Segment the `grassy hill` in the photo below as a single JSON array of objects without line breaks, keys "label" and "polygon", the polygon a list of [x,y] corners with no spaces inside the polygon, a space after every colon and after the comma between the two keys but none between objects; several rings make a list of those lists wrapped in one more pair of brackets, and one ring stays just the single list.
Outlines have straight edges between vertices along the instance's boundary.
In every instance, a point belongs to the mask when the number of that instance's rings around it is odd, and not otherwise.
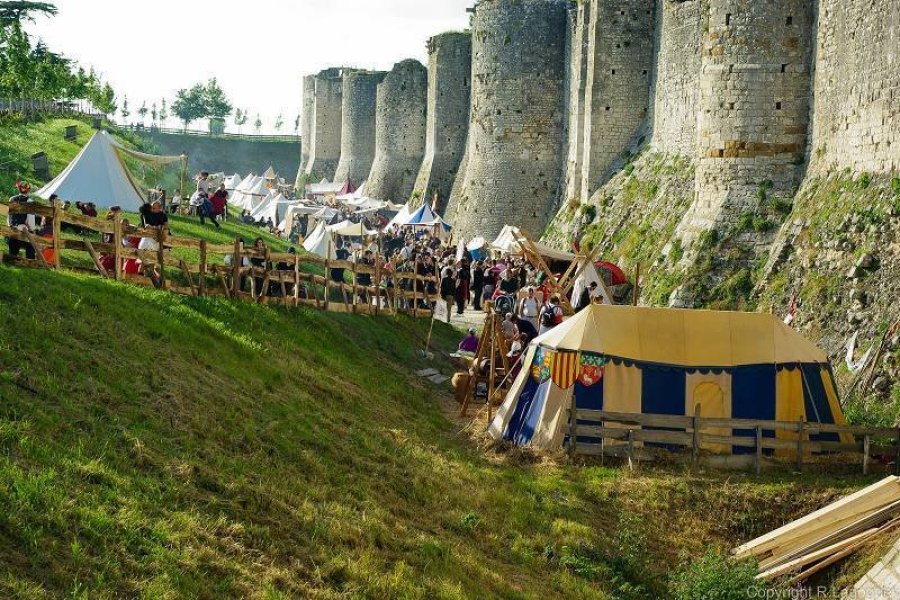
[{"label": "grassy hill", "polygon": [[[754,478],[741,474],[646,470],[632,476],[618,469],[541,463],[480,451],[445,414],[446,392],[421,384],[411,372],[425,365],[416,353],[428,323],[397,318],[338,315],[176,296],[85,276],[0,267],[0,574],[0,597],[196,597],[321,598],[372,597],[639,598],[667,596],[670,577],[686,557],[699,558],[711,547],[724,550],[863,484],[862,480],[783,475]],[[438,328],[437,348],[448,349],[456,339],[454,331]]]},{"label": "grassy hill", "polygon": [[[644,468],[633,474],[615,467],[578,467],[480,448],[450,415],[449,391],[421,383],[413,371],[431,365],[417,356],[429,323],[402,318],[340,315],[172,295],[88,276],[0,267],[0,598],[225,598],[693,598],[684,582],[735,579],[714,555],[863,485],[868,479],[772,473],[758,478],[739,473],[692,472],[678,468]],[[18,130],[0,129],[0,147],[19,156],[62,142],[62,123],[49,121]],[[174,218],[173,233],[226,244],[239,235],[250,242],[260,231],[232,223],[219,232],[192,219]],[[828,576],[826,583],[846,583],[872,562],[876,551]],[[459,334],[438,325],[434,338],[438,351],[453,348]],[[73,144],[50,153],[55,173],[79,150]],[[284,243],[263,234],[272,249],[284,251]]]}]

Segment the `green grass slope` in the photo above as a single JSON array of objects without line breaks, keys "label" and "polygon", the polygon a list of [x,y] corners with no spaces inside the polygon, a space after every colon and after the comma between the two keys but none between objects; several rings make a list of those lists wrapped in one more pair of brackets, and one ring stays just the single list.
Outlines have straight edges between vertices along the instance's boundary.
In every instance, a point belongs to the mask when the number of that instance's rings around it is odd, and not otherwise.
[{"label": "green grass slope", "polygon": [[[742,542],[865,483],[853,477],[838,481],[819,477],[645,470],[633,475],[617,469],[538,463],[480,451],[445,415],[443,391],[422,384],[411,372],[424,365],[416,353],[429,325],[424,321],[333,314],[177,296],[88,276],[0,267],[0,598],[160,598],[637,598],[670,597],[669,580],[683,561]],[[457,334],[438,326],[437,348],[450,348]]]}]

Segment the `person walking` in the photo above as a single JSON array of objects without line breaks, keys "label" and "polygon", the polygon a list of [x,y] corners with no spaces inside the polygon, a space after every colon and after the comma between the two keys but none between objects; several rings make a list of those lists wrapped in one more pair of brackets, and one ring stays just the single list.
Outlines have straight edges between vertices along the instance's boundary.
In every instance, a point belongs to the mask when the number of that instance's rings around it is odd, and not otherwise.
[{"label": "person walking", "polygon": [[528,321],[537,329],[540,325],[539,320],[540,312],[542,307],[535,294],[535,290],[532,286],[527,289],[527,295],[520,300],[518,307],[517,314],[520,319]]},{"label": "person walking", "polygon": [[540,326],[539,335],[543,335],[562,322],[563,316],[562,308],[560,306],[560,300],[558,295],[554,294],[551,298],[549,303],[542,308],[540,315]]}]

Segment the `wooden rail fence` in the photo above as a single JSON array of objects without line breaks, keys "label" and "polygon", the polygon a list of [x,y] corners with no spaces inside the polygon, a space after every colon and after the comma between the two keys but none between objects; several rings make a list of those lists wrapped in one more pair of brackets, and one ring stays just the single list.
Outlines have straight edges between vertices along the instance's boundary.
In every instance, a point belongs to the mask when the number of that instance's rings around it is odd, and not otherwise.
[{"label": "wooden rail fence", "polygon": [[[753,451],[753,463],[758,474],[761,469],[765,450],[772,450],[779,456],[794,456],[798,471],[803,467],[804,458],[815,454],[838,453],[859,454],[863,474],[868,473],[874,449],[879,448],[894,459],[896,468],[900,468],[900,428],[870,428],[806,422],[779,421],[615,412],[579,409],[572,406],[568,411],[569,454],[572,459],[577,455],[603,456],[624,454],[630,461],[634,460],[638,452],[637,444],[654,444],[689,451],[694,464],[699,460],[700,451],[711,446],[741,448]],[[811,436],[825,433],[837,434],[852,437],[854,442],[810,440]]]},{"label": "wooden rail fence", "polygon": [[[373,315],[401,313],[431,317],[431,302],[438,300],[437,294],[429,293],[429,284],[437,284],[436,276],[419,275],[419,262],[414,263],[414,272],[391,272],[378,256],[372,266],[355,262],[323,259],[317,256],[262,251],[246,246],[238,237],[233,244],[213,244],[201,239],[168,235],[165,228],[142,228],[124,224],[119,214],[109,221],[65,212],[56,201],[52,206],[33,203],[6,205],[10,214],[33,215],[36,219],[47,218],[52,219],[52,233],[43,236],[0,225],[0,236],[26,243],[34,249],[35,260],[0,254],[0,261],[9,264],[46,269],[70,269],[190,296],[222,296],[232,299],[297,306],[304,305],[335,312],[364,313]],[[63,263],[62,250],[85,252],[90,257],[91,268]],[[84,233],[76,239],[64,237],[61,230],[64,224],[99,234],[107,243],[92,241]],[[156,241],[159,250],[143,250],[122,243],[129,238],[148,238]],[[146,274],[126,274],[122,266],[130,259],[139,259]],[[190,262],[171,253],[174,248],[196,251],[199,262]],[[352,277],[352,282],[330,280],[331,269],[342,269]],[[360,273],[371,276],[372,285],[360,285],[357,277]],[[158,276],[147,276],[154,267]],[[322,270],[323,275],[310,271]]]}]

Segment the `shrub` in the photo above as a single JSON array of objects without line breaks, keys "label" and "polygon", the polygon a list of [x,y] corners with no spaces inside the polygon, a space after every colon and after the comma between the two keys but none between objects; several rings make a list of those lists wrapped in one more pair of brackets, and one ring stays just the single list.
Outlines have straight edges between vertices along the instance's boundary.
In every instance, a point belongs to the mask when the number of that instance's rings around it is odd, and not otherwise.
[{"label": "shrub", "polygon": [[673,600],[743,600],[756,597],[761,598],[766,597],[766,586],[755,580],[757,565],[752,561],[735,561],[714,551],[708,551],[703,557],[695,561],[684,562],[669,582],[670,592]]},{"label": "shrub", "polygon": [[858,188],[863,190],[868,188],[870,186],[872,179],[870,173],[866,172],[863,172],[857,181]]},{"label": "shrub", "polygon": [[635,168],[633,164],[629,163],[624,167],[623,171],[626,176],[630,176],[633,172]]},{"label": "shrub", "polygon": [[895,196],[900,197],[900,177],[893,177],[891,180],[891,189]]}]

